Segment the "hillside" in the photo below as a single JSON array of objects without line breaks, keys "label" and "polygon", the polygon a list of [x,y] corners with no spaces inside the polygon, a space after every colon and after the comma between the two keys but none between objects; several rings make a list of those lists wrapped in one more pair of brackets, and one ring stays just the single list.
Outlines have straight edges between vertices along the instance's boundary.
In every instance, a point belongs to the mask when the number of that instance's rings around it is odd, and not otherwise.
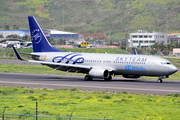
[{"label": "hillside", "polygon": [[0,9],[0,29],[4,29],[3,25],[6,23],[10,26],[10,29],[13,29],[13,25],[19,26],[19,29],[29,29],[28,25],[27,16],[31,15],[35,16],[37,20],[43,29],[55,29],[75,32],[84,33],[105,33],[109,36],[109,31],[111,31],[111,38],[125,38],[126,34],[132,32],[136,32],[140,29],[146,30],[150,32],[154,31],[170,33],[175,32],[180,32],[180,0],[118,0],[7,0],[5,1],[1,0]]}]

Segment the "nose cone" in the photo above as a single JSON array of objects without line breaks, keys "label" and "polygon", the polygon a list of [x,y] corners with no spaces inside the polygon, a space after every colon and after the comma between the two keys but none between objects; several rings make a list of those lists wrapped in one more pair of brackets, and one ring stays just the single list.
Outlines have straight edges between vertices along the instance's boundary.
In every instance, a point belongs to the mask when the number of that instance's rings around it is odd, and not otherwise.
[{"label": "nose cone", "polygon": [[177,67],[176,67],[173,65],[169,67],[169,74],[172,74],[178,71]]}]

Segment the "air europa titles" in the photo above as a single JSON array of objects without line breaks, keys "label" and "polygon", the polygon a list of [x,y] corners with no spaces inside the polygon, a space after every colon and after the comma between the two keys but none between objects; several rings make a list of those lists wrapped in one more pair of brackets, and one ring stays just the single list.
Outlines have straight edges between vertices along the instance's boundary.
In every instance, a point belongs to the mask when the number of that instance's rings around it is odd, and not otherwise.
[{"label": "air europa titles", "polygon": [[116,59],[114,60],[121,62],[146,62],[147,60],[147,58],[133,57],[116,57]]}]

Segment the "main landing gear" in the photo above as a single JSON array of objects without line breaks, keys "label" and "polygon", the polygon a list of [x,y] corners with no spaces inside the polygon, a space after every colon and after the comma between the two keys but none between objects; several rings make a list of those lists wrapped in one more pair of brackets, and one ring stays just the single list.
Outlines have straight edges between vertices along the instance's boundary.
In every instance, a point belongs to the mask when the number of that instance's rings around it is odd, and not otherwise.
[{"label": "main landing gear", "polygon": [[112,80],[112,76],[110,74],[108,78],[104,78],[105,81],[111,81]]},{"label": "main landing gear", "polygon": [[84,77],[85,81],[90,81],[94,79],[92,78],[88,75],[87,75]]},{"label": "main landing gear", "polygon": [[161,83],[164,81],[162,79],[157,79],[159,80],[156,82]]}]

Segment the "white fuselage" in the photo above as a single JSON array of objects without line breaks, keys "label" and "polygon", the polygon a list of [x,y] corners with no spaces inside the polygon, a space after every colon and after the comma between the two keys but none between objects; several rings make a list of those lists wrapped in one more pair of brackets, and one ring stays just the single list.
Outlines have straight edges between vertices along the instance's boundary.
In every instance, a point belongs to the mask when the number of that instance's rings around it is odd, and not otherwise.
[{"label": "white fuselage", "polygon": [[130,75],[149,76],[164,76],[172,74],[176,71],[177,71],[177,68],[167,60],[159,57],[140,55],[135,55],[115,54],[110,54],[90,53],[81,53],[63,52],[43,52],[39,53],[32,53],[40,56],[39,60],[47,62],[62,63],[74,65],[79,65],[90,66],[93,68],[104,68],[114,72],[114,74],[119,75]]}]

